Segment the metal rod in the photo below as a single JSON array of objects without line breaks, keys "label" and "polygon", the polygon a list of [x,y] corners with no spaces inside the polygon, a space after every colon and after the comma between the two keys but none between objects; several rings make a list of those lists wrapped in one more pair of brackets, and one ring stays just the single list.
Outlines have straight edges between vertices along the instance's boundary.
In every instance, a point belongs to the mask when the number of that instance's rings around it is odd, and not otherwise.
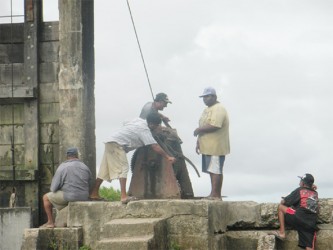
[{"label": "metal rod", "polygon": [[13,15],[11,16],[0,16],[0,18],[7,18],[20,17],[24,17],[24,15]]},{"label": "metal rod", "polygon": [[[14,114],[15,110],[14,103],[11,104],[12,122],[12,130],[11,143],[12,163],[13,183],[13,188],[15,188],[16,176],[15,154],[15,125],[14,127],[15,120],[15,116]],[[11,96],[13,100],[14,96],[14,77],[13,58],[13,9],[12,0],[11,0],[11,4],[10,8],[11,14],[11,24],[10,28],[11,46],[11,56],[10,60],[11,66]]]},{"label": "metal rod", "polygon": [[144,68],[148,82],[150,90],[153,100],[154,100],[154,96],[152,88],[148,74],[147,68],[145,62],[143,55],[143,54],[139,40],[136,29],[134,21],[131,10],[129,3],[129,1],[127,0],[127,3],[131,19],[133,27],[135,34],[139,49]]}]

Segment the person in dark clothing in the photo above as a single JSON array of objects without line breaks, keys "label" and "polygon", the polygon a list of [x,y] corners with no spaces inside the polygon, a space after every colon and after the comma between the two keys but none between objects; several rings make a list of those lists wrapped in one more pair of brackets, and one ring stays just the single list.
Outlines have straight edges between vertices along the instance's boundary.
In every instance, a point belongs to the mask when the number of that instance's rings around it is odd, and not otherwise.
[{"label": "person in dark clothing", "polygon": [[168,127],[169,127],[168,123],[170,122],[170,119],[162,114],[158,111],[162,111],[167,105],[172,103],[168,98],[168,96],[164,93],[158,93],[155,98],[153,102],[149,102],[144,105],[142,109],[140,114],[140,118],[145,119],[147,118],[148,114],[153,113],[157,113],[161,118],[164,124]]},{"label": "person in dark clothing", "polygon": [[318,198],[317,188],[314,184],[314,177],[308,173],[302,176],[298,176],[300,179],[299,187],[294,190],[287,196],[282,198],[281,202],[278,208],[278,217],[280,224],[280,230],[273,233],[276,237],[283,240],[286,237],[285,232],[285,224],[290,226],[297,230],[299,238],[298,246],[304,249],[309,250],[313,250],[316,236],[317,226],[317,219],[319,207]]}]

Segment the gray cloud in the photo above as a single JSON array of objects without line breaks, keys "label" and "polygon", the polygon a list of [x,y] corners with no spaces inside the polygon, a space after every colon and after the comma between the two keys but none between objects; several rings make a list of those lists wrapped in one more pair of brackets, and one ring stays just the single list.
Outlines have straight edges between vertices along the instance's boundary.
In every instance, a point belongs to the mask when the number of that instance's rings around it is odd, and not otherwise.
[{"label": "gray cloud", "polygon": [[[183,141],[183,151],[200,168],[200,157],[194,153],[195,139],[192,135],[204,106],[199,96],[206,85],[214,86],[218,91],[219,98],[229,112],[231,123],[230,131],[232,151],[226,161],[223,193],[231,200],[279,201],[281,195],[285,195],[299,184],[296,176],[308,172],[314,173],[321,197],[330,197],[333,184],[329,181],[332,162],[330,151],[333,137],[331,130],[333,121],[329,108],[333,106],[332,95],[333,64],[332,41],[333,18],[330,13],[333,7],[330,1],[240,1],[172,1],[162,2],[145,0],[140,2],[130,1],[154,91],[167,93],[173,102],[164,112],[171,120]],[[142,105],[151,98],[126,5],[117,1],[96,1],[96,56],[97,152],[99,160],[103,152],[101,142],[124,121],[137,116]],[[204,175],[200,179],[190,170],[196,196],[208,195],[210,189],[209,178]]]}]

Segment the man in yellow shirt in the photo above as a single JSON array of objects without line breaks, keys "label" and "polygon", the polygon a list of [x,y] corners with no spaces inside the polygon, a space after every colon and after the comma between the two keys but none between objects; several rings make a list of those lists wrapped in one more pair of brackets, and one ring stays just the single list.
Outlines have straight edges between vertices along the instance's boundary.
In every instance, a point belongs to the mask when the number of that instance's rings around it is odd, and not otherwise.
[{"label": "man in yellow shirt", "polygon": [[221,200],[221,194],[223,179],[223,167],[226,155],[230,153],[229,132],[229,121],[228,114],[225,108],[217,101],[217,97],[215,89],[211,87],[207,87],[202,94],[203,101],[207,107],[204,110],[199,121],[199,127],[195,129],[194,136],[198,136],[196,148],[196,152],[202,155],[202,171],[210,175],[211,183],[211,192],[209,196],[205,197],[206,199],[217,200]]}]

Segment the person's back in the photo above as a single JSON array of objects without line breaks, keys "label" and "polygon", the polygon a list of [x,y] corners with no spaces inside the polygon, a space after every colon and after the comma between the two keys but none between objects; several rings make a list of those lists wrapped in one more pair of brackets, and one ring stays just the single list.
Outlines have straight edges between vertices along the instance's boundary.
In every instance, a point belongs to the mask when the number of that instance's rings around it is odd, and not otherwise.
[{"label": "person's back", "polygon": [[170,103],[171,104],[172,103],[168,98],[168,96],[164,93],[158,93],[155,98],[153,102],[147,102],[143,107],[140,113],[140,115],[139,117],[145,120],[150,113],[154,113],[159,114],[159,115],[164,123],[168,123],[170,120],[169,118],[158,112],[161,111]]},{"label": "person's back", "polygon": [[109,142],[115,142],[124,147],[125,151],[128,152],[132,150],[145,145],[145,142],[150,143],[151,143],[151,132],[149,128],[148,127],[146,120],[139,118],[135,118],[135,119],[129,122],[125,123],[123,127],[118,130],[110,136]]},{"label": "person's back", "polygon": [[78,148],[72,147],[67,149],[66,156],[67,154],[67,160],[59,165],[52,179],[50,188],[50,192],[43,195],[43,204],[45,212],[47,216],[47,222],[39,227],[46,228],[54,228],[55,226],[52,210],[53,207],[57,209],[57,210],[61,210],[68,206],[68,203],[72,201],[85,201],[89,199],[89,183],[91,176],[91,172],[89,168],[82,162],[78,159],[79,155]]},{"label": "person's back", "polygon": [[298,198],[296,203],[293,204],[289,199],[285,199],[285,205],[288,206],[294,206],[296,211],[295,216],[300,222],[304,227],[314,229],[316,228],[316,224],[317,220],[319,207],[318,202],[318,193],[314,190],[312,188],[306,187],[299,187],[293,192],[297,193]]},{"label": "person's back", "polygon": [[145,104],[142,109],[139,117],[143,119],[146,119],[148,115],[149,114],[153,112],[156,113],[158,113],[158,110],[154,108],[153,103],[154,102],[149,102]]},{"label": "person's back", "polygon": [[311,174],[307,173],[302,176],[297,176],[300,178],[299,187],[294,190],[288,195],[286,197],[282,197],[282,199],[278,207],[278,217],[280,225],[280,230],[269,233],[274,235],[278,238],[282,240],[286,239],[285,227],[285,223],[298,231],[298,246],[304,249],[309,250],[313,250],[316,237],[316,232],[318,229],[316,225],[317,221],[317,216],[319,209],[318,194],[316,191],[317,187],[314,183],[314,178]]},{"label": "person's back", "polygon": [[84,163],[77,159],[70,159],[61,164],[58,168],[62,168],[63,184],[61,189],[64,193],[64,199],[68,201],[83,201],[88,200],[89,194],[89,182],[91,177],[91,173],[88,167]]}]

